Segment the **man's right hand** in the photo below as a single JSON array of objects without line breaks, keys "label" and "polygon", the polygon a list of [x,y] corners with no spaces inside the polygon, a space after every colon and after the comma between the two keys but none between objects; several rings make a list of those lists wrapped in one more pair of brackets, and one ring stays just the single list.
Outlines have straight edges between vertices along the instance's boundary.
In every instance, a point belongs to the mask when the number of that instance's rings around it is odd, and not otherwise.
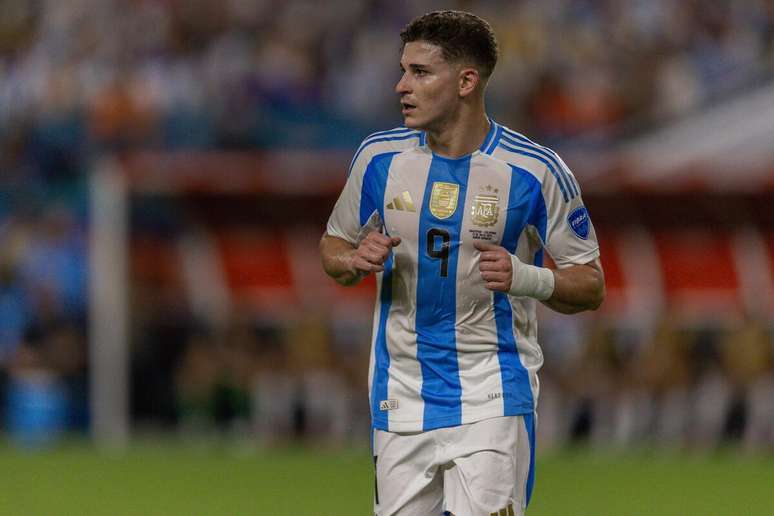
[{"label": "man's right hand", "polygon": [[400,244],[402,240],[398,237],[390,237],[376,231],[372,231],[363,239],[357,248],[353,250],[351,257],[351,269],[353,273],[361,276],[365,276],[372,272],[380,272],[384,270],[383,264],[387,259],[392,248]]}]

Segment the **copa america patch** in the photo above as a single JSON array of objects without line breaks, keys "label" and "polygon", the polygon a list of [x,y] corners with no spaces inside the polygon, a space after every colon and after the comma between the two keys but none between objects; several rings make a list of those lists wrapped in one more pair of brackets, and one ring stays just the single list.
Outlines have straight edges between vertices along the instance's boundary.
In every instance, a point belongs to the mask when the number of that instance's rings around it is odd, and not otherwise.
[{"label": "copa america patch", "polygon": [[590,228],[590,220],[588,212],[585,206],[580,206],[571,212],[568,217],[567,220],[573,232],[580,238],[584,240],[588,239]]}]

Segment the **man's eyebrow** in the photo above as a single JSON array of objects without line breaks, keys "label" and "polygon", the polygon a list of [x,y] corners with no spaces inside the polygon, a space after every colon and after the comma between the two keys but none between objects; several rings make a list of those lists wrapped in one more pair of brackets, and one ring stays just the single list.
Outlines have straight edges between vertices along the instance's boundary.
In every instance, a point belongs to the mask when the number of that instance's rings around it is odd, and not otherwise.
[{"label": "man's eyebrow", "polygon": [[[427,68],[430,65],[425,64],[411,63],[409,65],[408,63],[408,68],[414,70]],[[402,63],[400,68],[404,69],[404,67]]]}]

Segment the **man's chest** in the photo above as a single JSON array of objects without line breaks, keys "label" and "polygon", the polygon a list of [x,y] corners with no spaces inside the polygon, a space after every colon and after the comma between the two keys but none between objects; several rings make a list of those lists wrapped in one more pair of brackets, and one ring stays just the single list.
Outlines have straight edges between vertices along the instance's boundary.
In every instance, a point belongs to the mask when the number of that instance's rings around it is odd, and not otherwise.
[{"label": "man's chest", "polygon": [[[423,245],[431,252],[444,242],[473,245],[476,240],[497,243],[501,242],[509,217],[519,216],[509,209],[510,202],[511,174],[505,168],[477,166],[473,164],[466,167],[443,166],[419,168],[397,167],[391,170],[386,183],[382,212],[386,232],[392,236],[399,236],[412,247]],[[511,220],[510,225],[519,221]]]}]

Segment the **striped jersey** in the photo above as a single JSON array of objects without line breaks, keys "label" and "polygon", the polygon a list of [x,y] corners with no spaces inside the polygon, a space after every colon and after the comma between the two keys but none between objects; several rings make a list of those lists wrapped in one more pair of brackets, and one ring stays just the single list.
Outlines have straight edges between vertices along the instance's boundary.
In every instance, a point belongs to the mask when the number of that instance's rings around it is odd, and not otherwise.
[{"label": "striped jersey", "polygon": [[356,245],[372,229],[401,238],[377,276],[377,298],[375,303],[369,378],[369,394],[373,427],[384,431],[413,432],[470,423],[487,418],[533,413],[538,395],[537,372],[544,360],[537,340],[536,301],[485,289],[479,270],[479,252],[473,247],[476,240],[500,245],[526,263],[542,265],[544,249],[560,267],[593,261],[599,254],[595,233],[575,178],[556,153],[491,120],[491,128],[481,147],[470,155],[453,159],[435,155],[426,143],[424,132],[403,128],[372,134],[360,145],[352,161],[347,181],[328,221],[327,233]]}]

